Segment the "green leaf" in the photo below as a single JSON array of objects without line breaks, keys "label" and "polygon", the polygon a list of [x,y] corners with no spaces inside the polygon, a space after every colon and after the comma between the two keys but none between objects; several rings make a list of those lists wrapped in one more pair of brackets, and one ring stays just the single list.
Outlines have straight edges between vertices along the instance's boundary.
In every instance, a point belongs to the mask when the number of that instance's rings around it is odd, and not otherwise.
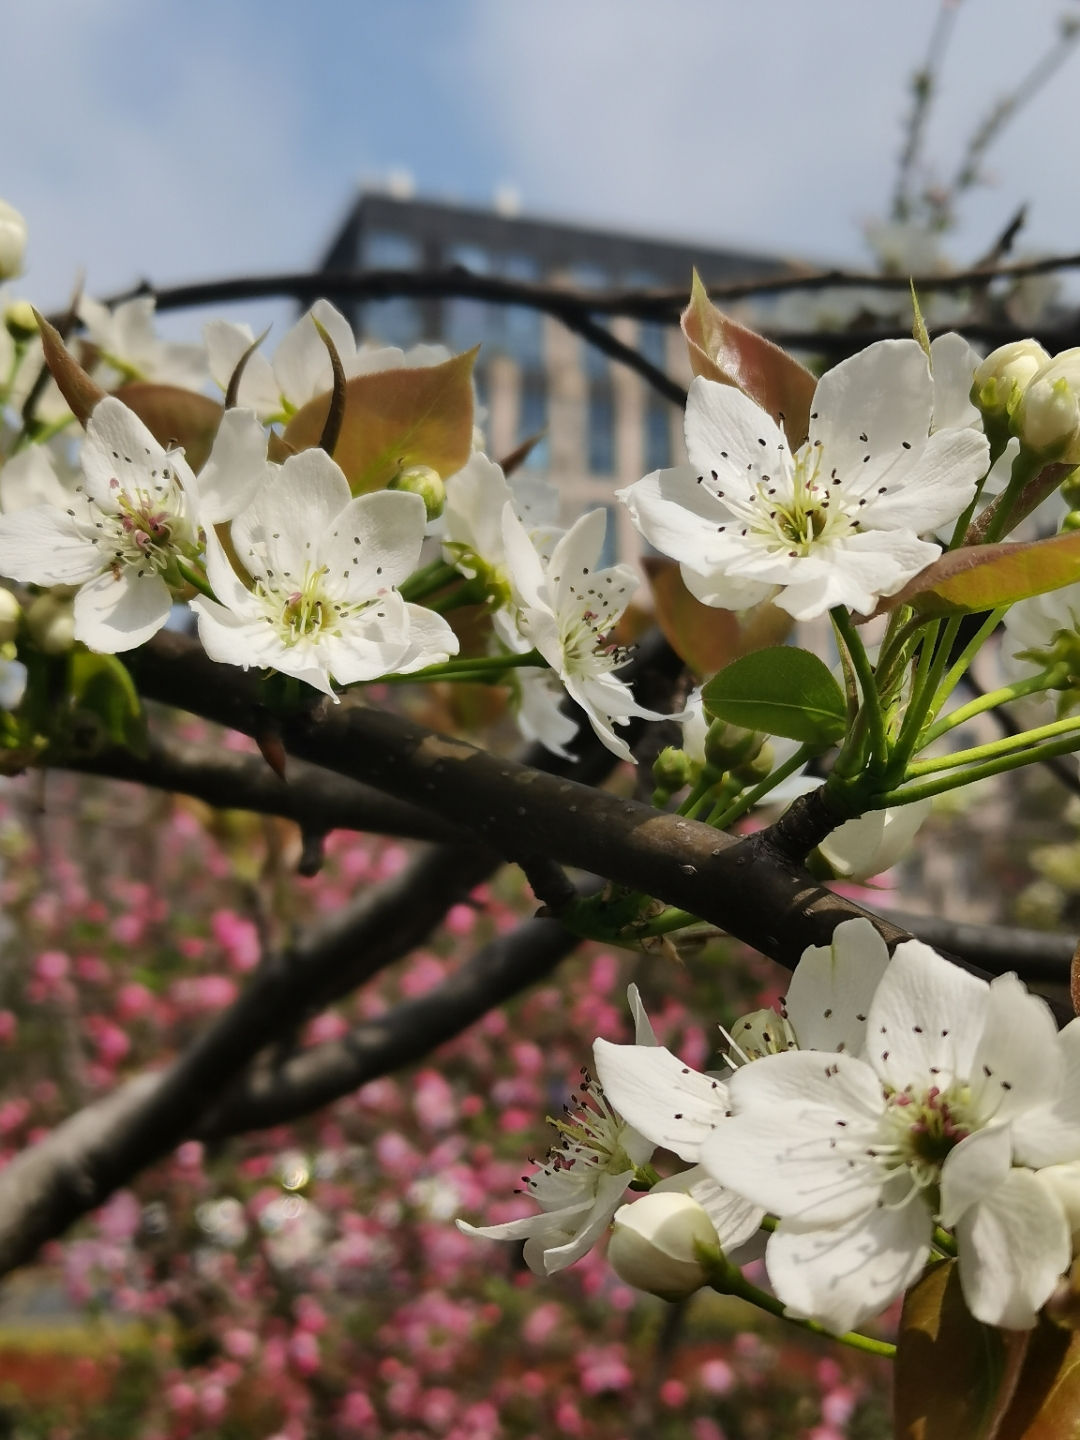
[{"label": "green leaf", "polygon": [[760,650],[735,660],[703,688],[704,708],[710,716],[749,729],[825,747],[843,737],[846,726],[846,703],[842,690],[824,663],[812,653],[794,647],[782,646]]},{"label": "green leaf", "polygon": [[912,335],[929,359],[931,354],[930,340],[913,281],[911,281],[911,295],[914,317]]},{"label": "green leaf", "polygon": [[688,348],[690,363],[695,374],[739,389],[780,423],[782,418],[790,446],[795,450],[807,437],[810,412],[817,381],[813,375],[777,345],[723,314],[710,300],[695,269],[693,277],[691,299],[680,320]]},{"label": "green leaf", "polygon": [[73,650],[69,659],[69,697],[74,710],[93,717],[100,729],[100,737],[113,745],[132,750],[135,754],[146,755],[147,739],[145,716],[137,689],[128,670],[116,656]]},{"label": "green leaf", "polygon": [[883,601],[878,610],[892,610],[905,603],[931,615],[984,612],[1080,581],[1080,532],[1069,532],[1045,540],[962,547],[942,555],[898,593]]}]

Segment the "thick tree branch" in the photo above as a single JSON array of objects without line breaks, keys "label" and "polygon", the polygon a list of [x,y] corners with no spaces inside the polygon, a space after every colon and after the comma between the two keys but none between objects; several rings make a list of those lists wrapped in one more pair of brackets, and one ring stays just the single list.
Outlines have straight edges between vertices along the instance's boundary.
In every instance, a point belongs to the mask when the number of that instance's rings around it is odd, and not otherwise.
[{"label": "thick tree branch", "polygon": [[340,1039],[303,1050],[277,1065],[269,1057],[246,1071],[235,1088],[197,1126],[195,1133],[207,1141],[294,1120],[350,1093],[372,1079],[418,1061],[495,1008],[548,974],[582,942],[553,919],[533,919],[484,947],[446,980],[418,999],[399,1004],[378,1019],[361,1024]]},{"label": "thick tree branch", "polygon": [[297,822],[305,831],[322,832],[345,829],[420,840],[461,840],[466,832],[429,812],[393,799],[384,793],[302,761],[291,763],[286,784],[279,780],[261,756],[226,750],[218,745],[183,742],[165,734],[152,734],[145,759],[124,748],[110,748],[85,757],[64,756],[57,767],[189,795],[217,808],[238,809],[279,816]]},{"label": "thick tree branch", "polygon": [[965,960],[993,974],[1001,974],[1012,970],[1028,985],[1053,985],[1068,986],[1071,961],[1078,942],[1075,937],[1019,928],[973,924],[907,912],[890,910],[883,912],[892,923],[904,928],[933,947]]}]

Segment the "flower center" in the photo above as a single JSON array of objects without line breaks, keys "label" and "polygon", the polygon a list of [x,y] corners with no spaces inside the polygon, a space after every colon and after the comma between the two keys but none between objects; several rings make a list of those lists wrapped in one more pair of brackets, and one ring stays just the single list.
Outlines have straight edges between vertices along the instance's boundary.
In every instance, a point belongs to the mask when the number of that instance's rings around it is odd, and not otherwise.
[{"label": "flower center", "polygon": [[933,1086],[920,1097],[907,1091],[890,1094],[884,1120],[885,1144],[875,1147],[875,1156],[883,1160],[888,1170],[908,1169],[917,1188],[922,1189],[939,1183],[942,1165],[953,1149],[978,1126],[971,1116],[970,1092],[967,1086],[954,1085],[945,1090]]},{"label": "flower center", "polygon": [[563,1108],[566,1118],[558,1120],[548,1115],[547,1120],[563,1138],[561,1147],[551,1151],[550,1162],[558,1168],[570,1168],[579,1160],[616,1174],[635,1168],[622,1147],[622,1135],[627,1123],[611,1107],[598,1083],[585,1072],[585,1079],[580,1087],[582,1098]]}]

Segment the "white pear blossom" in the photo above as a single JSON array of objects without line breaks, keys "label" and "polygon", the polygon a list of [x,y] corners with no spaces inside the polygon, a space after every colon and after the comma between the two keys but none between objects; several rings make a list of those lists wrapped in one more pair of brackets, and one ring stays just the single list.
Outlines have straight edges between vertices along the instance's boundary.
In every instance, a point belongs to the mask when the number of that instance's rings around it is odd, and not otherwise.
[{"label": "white pear blossom", "polygon": [[[317,319],[333,340],[347,378],[379,370],[435,365],[450,357],[443,346],[422,345],[405,352],[395,347],[357,347],[351,324],[328,300],[320,299],[284,334],[271,360],[257,350],[249,356],[241,377],[237,403],[255,410],[263,421],[286,420],[313,397],[330,391],[334,380],[327,348],[312,321]],[[216,319],[203,326],[211,375],[222,391],[226,391],[238,362],[255,339],[250,326]]]},{"label": "white pear blossom", "polygon": [[934,1221],[955,1229],[965,1301],[977,1319],[1010,1329],[1030,1328],[1069,1259],[1069,1232],[1063,1209],[1029,1167],[1051,1161],[1064,1144],[1075,1143],[1080,1106],[1062,1090],[1066,1067],[1050,1011],[1010,974],[988,984],[952,965],[919,941],[900,943],[868,1008],[862,1054],[823,1055],[800,1050],[766,1057],[735,1072],[728,1086],[731,1113],[702,1145],[701,1162],[720,1184],[731,1185],[782,1219],[766,1250],[772,1286],[790,1312],[843,1332],[883,1309],[917,1278],[929,1256]]},{"label": "white pear blossom", "polygon": [[562,682],[572,699],[583,709],[595,733],[609,750],[626,760],[634,759],[626,742],[614,734],[613,724],[625,724],[634,716],[654,720],[669,718],[639,706],[628,686],[613,673],[626,658],[604,638],[622,614],[638,583],[635,573],[624,564],[598,570],[606,523],[606,512],[600,509],[586,514],[559,540],[546,564],[536,550],[510,503],[503,511],[503,538],[520,633],[540,652]]},{"label": "white pear blossom", "polygon": [[510,503],[535,549],[546,561],[563,532],[557,526],[559,491],[544,477],[517,477],[509,483],[500,466],[480,452],[474,452],[464,467],[446,482],[446,504],[443,515],[443,556],[468,576],[481,575],[492,590],[509,589],[506,550],[503,533],[503,512]]},{"label": "white pear blossom", "polygon": [[949,332],[931,341],[929,358],[933,383],[933,397],[931,431],[971,428],[981,430],[983,425],[982,415],[970,399],[974,375],[982,359],[964,337],[954,332]]},{"label": "white pear blossom", "polygon": [[84,295],[79,302],[78,314],[109,373],[102,377],[116,384],[125,381],[151,381],[200,392],[210,376],[206,352],[203,346],[167,342],[158,337],[154,328],[155,301],[153,296],[139,296],[112,309]]},{"label": "white pear blossom", "polygon": [[663,1189],[658,1185],[635,1203],[621,1206],[615,1213],[607,1257],[612,1269],[625,1283],[672,1302],[684,1299],[702,1287],[708,1277],[699,1255],[699,1247],[721,1253],[718,1234],[704,1207],[684,1191]]},{"label": "white pear blossom", "polygon": [[83,483],[67,494],[42,447],[10,460],[0,475],[0,496],[5,512],[0,518],[0,574],[28,584],[78,586],[74,599],[74,637],[98,652],[115,653],[143,644],[166,623],[173,603],[173,591],[184,584],[177,562],[197,555],[199,528],[229,518],[266,478],[265,436],[252,412],[236,411],[226,414],[205,471],[205,491],[199,486],[181,450],[165,451],[138,417],[116,397],[106,397],[93,409],[80,455]]},{"label": "white pear blossom", "polygon": [[934,560],[941,548],[918,537],[956,518],[970,501],[989,461],[987,439],[970,427],[932,429],[935,386],[925,354],[914,341],[882,341],[829,370],[816,387],[808,441],[792,456],[783,433],[767,413],[736,389],[698,377],[691,386],[684,425],[690,464],[656,472],[619,493],[646,539],[679,562],[688,588],[706,604],[738,610],[770,598],[798,620],[811,619],[840,604],[866,614]]},{"label": "white pear blossom", "polygon": [[442,661],[458,651],[458,640],[444,618],[420,606],[406,603],[396,588],[414,570],[423,541],[427,511],[416,494],[382,491],[353,498],[341,469],[319,448],[292,455],[231,527],[234,550],[255,584],[250,590],[235,573],[213,531],[207,531],[207,573],[217,600],[199,596],[190,603],[198,615],[200,638],[210,658],[234,665],[271,667],[333,696],[331,677],[343,685],[371,680],[386,673],[408,673]]},{"label": "white pear blossom", "polygon": [[926,799],[911,804],[872,811],[842,824],[821,842],[818,848],[837,878],[861,882],[890,869],[908,852],[918,831],[931,811],[932,799]]},{"label": "white pear blossom", "polygon": [[27,238],[27,227],[23,215],[7,202],[0,198],[0,280],[18,275],[22,268]]},{"label": "white pear blossom", "polygon": [[1074,662],[1080,653],[1080,584],[1073,584],[1019,601],[1010,608],[1005,617],[1003,638],[1000,652],[1003,671],[1009,680],[1028,678],[1046,669],[1054,662],[1065,659]]},{"label": "white pear blossom", "polygon": [[[458,1219],[458,1228],[467,1234],[490,1239],[525,1242],[524,1257],[531,1270],[540,1276],[554,1274],[579,1260],[604,1235],[630,1183],[649,1162],[655,1147],[612,1108],[601,1087],[587,1075],[581,1089],[583,1097],[562,1121],[554,1122],[562,1137],[561,1144],[552,1149],[545,1164],[524,1180],[528,1195],[541,1206],[540,1214],[492,1226],[473,1226]],[[642,1047],[656,1046],[656,1039],[635,987],[629,987],[635,1022],[635,1044]]]}]

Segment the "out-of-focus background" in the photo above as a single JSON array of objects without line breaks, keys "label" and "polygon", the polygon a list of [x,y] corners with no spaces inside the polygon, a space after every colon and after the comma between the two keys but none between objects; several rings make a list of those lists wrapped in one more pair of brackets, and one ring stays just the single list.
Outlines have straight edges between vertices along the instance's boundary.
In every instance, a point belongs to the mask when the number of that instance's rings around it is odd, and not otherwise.
[{"label": "out-of-focus background", "polygon": [[[137,286],[280,270],[465,267],[482,274],[598,286],[686,285],[693,264],[713,283],[815,263],[924,273],[979,260],[1026,205],[1011,256],[1080,251],[1080,192],[1074,182],[1077,5],[1058,0],[910,0],[902,6],[799,0],[548,0],[543,6],[476,1],[184,0],[0,0],[0,194],[28,218],[28,270],[12,289],[46,308],[64,305],[79,274],[97,298]],[[455,1215],[496,1223],[531,1210],[513,1188],[577,1081],[595,1034],[629,1039],[622,994],[630,978],[640,984],[661,1038],[695,1066],[717,1063],[717,1023],[778,999],[783,975],[739,946],[721,941],[682,964],[586,946],[552,978],[413,1069],[374,1081],[315,1117],[225,1145],[190,1142],[0,1289],[0,1436],[56,1440],[304,1440],[308,1437],[497,1440],[568,1435],[586,1440],[883,1440],[890,1434],[885,1367],[770,1323],[738,1302],[707,1295],[675,1308],[620,1285],[597,1251],[566,1275],[537,1281],[509,1247],[480,1246],[453,1229]],[[410,846],[337,831],[320,876],[301,880],[296,827],[102,781],[38,772],[0,789],[0,1163],[133,1073],[175,1052],[239,993],[264,941],[334,913],[409,864]],[[476,379],[492,454],[545,429],[527,463],[560,485],[565,519],[599,504],[612,514],[609,558],[639,559],[642,547],[611,492],[680,454],[680,413],[547,317],[467,301],[388,301],[349,309],[361,338],[482,347]],[[986,783],[938,805],[906,864],[851,892],[872,906],[1073,932],[1080,927],[1080,802],[1046,769]],[[304,1027],[296,1044],[328,1043],[429,991],[534,907],[514,870],[457,904],[425,947]],[[871,290],[763,301],[745,317],[784,330],[911,321],[895,298]],[[1072,293],[1068,276],[994,297],[994,315],[1031,325],[1061,318]],[[674,328],[617,320],[614,332],[683,382],[690,375]],[[897,188],[917,72],[929,70],[934,101],[905,187]],[[279,335],[296,314],[291,303],[264,300],[215,310]],[[981,124],[1001,118],[969,184],[955,182]],[[165,334],[197,339],[206,310],[163,315]],[[451,728],[469,717],[433,691],[424,718]],[[244,739],[183,722],[181,738],[250,749]]]}]

